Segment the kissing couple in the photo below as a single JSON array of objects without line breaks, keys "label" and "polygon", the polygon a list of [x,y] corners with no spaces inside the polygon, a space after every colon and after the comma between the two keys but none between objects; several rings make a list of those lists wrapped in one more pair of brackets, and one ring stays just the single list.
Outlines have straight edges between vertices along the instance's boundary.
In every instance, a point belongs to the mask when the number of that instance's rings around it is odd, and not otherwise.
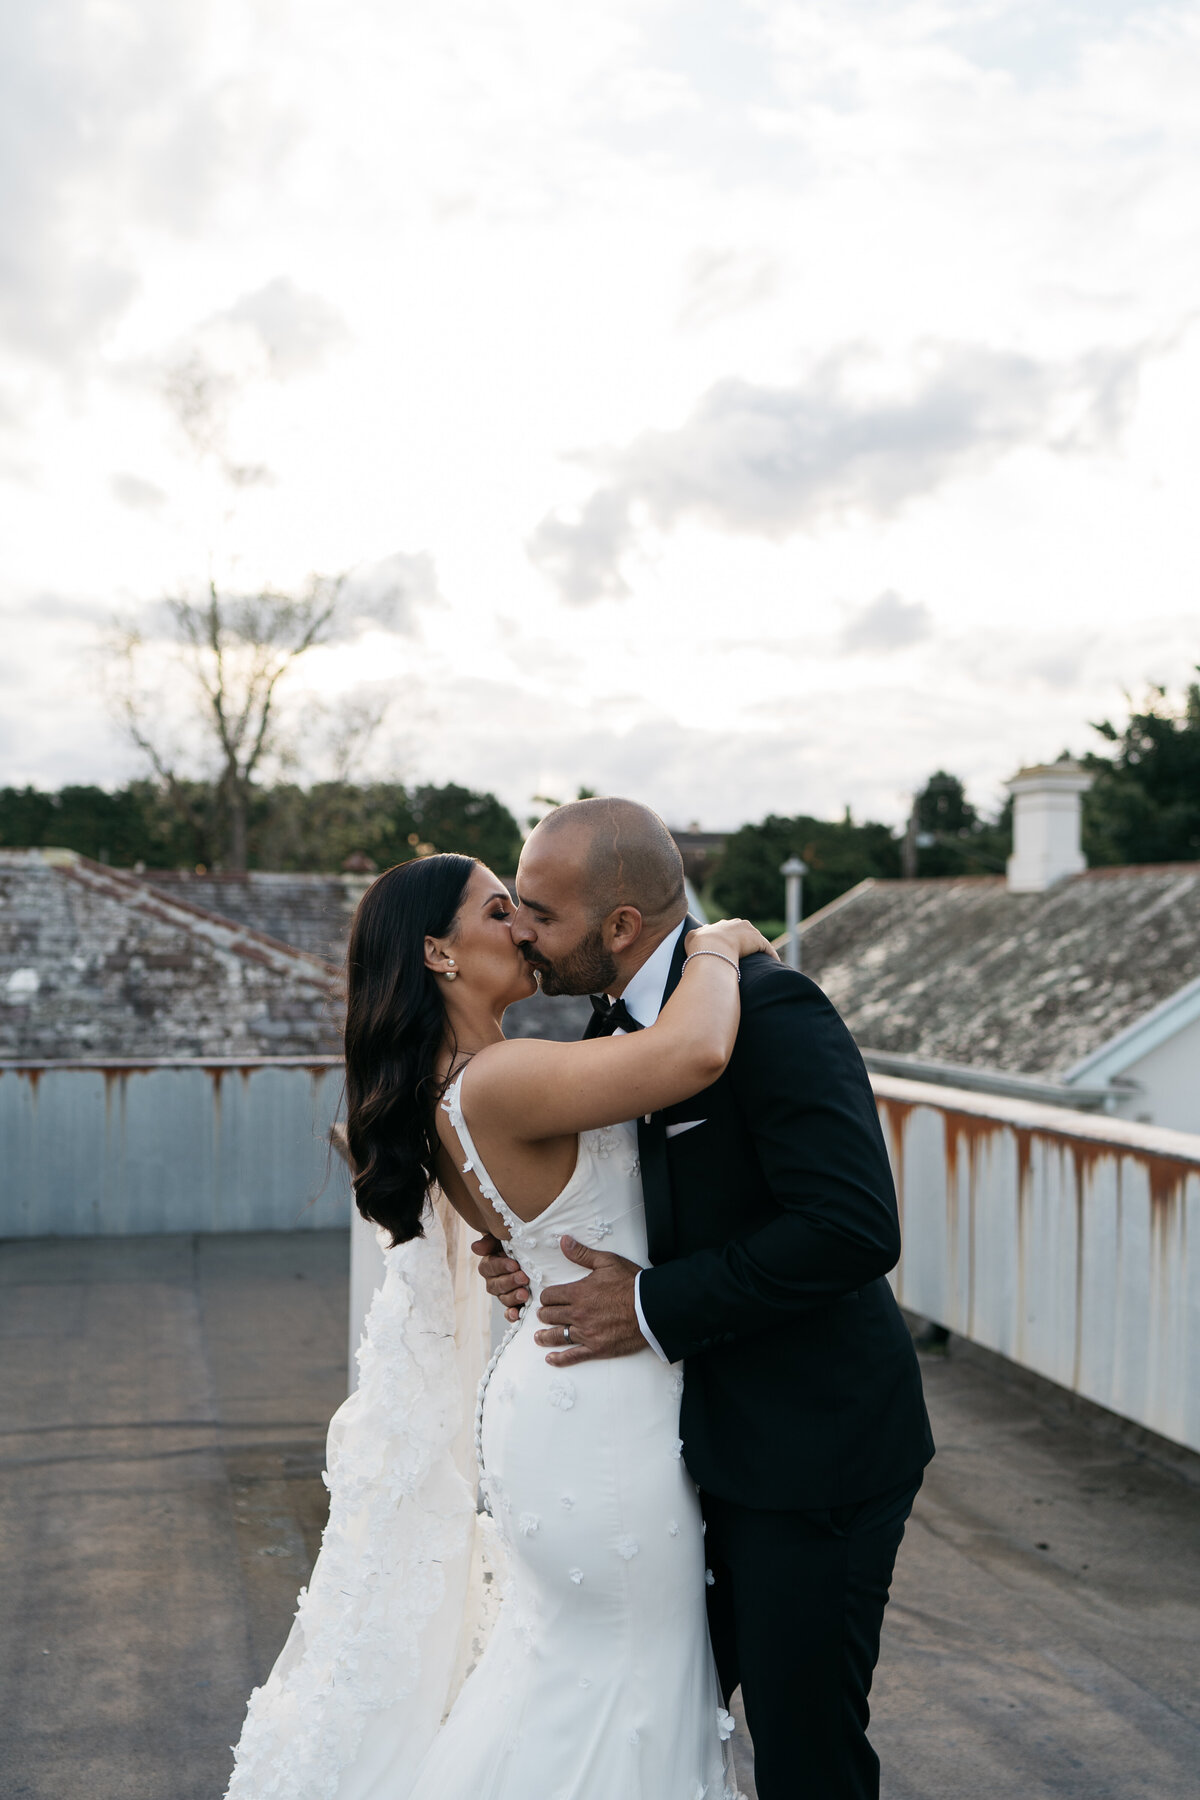
[{"label": "kissing couple", "polygon": [[[585,799],[554,810],[526,840],[512,901],[504,883],[471,858],[438,854],[388,869],[362,897],[350,938],[345,1039],[348,1138],[358,1209],[380,1228],[387,1272],[368,1315],[357,1388],[329,1429],[330,1524],[285,1649],[249,1708],[228,1800],[735,1800],[729,1700],[740,1684],[761,1800],[866,1800],[879,1794],[879,1762],[867,1738],[868,1699],[897,1547],[933,1448],[913,1343],[885,1278],[901,1252],[896,1196],[862,1059],[836,1011],[813,981],[784,966],[746,920],[701,925],[687,913],[682,858],[662,820],[632,800]],[[511,1326],[485,1367],[472,1422],[458,1399],[473,1292],[455,1245],[461,1219]],[[594,1013],[581,1043],[503,1038],[502,1016],[540,984],[546,994],[592,994]]]}]

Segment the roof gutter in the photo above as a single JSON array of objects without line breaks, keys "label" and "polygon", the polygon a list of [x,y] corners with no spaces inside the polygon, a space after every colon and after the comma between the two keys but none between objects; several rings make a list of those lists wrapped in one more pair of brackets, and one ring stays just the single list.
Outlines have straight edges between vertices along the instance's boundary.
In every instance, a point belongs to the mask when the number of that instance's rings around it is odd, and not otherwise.
[{"label": "roof gutter", "polygon": [[871,1073],[965,1090],[1031,1101],[1076,1111],[1108,1112],[1117,1102],[1121,1095],[1106,1087],[1068,1086],[1061,1082],[1032,1076],[928,1060],[900,1053],[862,1049],[863,1060]]}]

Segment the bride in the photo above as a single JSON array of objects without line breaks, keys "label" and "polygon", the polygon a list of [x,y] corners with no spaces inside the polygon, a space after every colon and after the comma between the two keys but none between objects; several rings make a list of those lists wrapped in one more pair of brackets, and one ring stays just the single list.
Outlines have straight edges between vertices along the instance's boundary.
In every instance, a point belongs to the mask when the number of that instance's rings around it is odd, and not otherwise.
[{"label": "bride", "polygon": [[[724,1071],[740,1018],[738,958],[769,946],[744,920],[693,930],[681,982],[650,1029],[572,1044],[502,1037],[503,1012],[536,989],[535,973],[510,936],[511,899],[502,882],[470,858],[440,854],[391,868],[363,896],[350,938],[346,1032],[347,1126],[359,1209],[388,1235],[387,1276],[369,1315],[359,1387],[330,1426],[330,1526],[287,1644],[266,1684],[252,1696],[227,1800],[734,1800],[729,1731],[708,1642],[702,1521],[677,1434],[682,1374],[649,1352],[556,1370],[533,1341],[539,1290],[580,1276],[560,1246],[564,1234],[640,1262],[648,1261],[634,1119],[699,1093]],[[439,1189],[468,1226],[504,1241],[529,1277],[531,1300],[484,1372],[474,1422],[474,1460],[453,1460],[457,1410],[453,1297],[434,1195]],[[474,1477],[488,1516],[475,1517]]]}]

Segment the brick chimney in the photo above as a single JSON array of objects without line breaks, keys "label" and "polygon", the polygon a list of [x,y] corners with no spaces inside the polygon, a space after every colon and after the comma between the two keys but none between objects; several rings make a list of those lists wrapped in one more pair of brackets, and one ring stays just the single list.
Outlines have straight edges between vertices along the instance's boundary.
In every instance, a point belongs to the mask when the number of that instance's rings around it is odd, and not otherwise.
[{"label": "brick chimney", "polygon": [[1013,798],[1013,853],[1007,864],[1007,885],[1011,892],[1042,892],[1064,878],[1083,872],[1087,865],[1081,849],[1081,797],[1090,787],[1094,778],[1075,762],[1068,760],[1021,769],[1006,785]]}]

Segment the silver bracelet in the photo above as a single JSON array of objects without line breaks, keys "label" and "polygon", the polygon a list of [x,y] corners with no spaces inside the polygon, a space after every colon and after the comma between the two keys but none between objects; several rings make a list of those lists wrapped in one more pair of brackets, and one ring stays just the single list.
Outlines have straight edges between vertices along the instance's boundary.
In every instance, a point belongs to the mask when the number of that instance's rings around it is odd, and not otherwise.
[{"label": "silver bracelet", "polygon": [[687,963],[699,956],[709,956],[716,957],[727,962],[734,970],[740,985],[741,976],[740,968],[737,962],[723,953],[711,950],[702,950],[698,952],[689,953],[685,958],[682,966],[686,967]]}]

